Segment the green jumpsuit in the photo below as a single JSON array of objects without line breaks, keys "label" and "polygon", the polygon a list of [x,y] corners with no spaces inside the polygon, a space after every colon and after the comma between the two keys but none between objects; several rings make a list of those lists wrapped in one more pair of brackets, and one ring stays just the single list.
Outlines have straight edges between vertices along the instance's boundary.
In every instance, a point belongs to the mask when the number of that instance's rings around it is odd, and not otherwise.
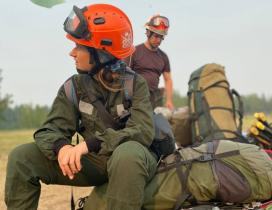
[{"label": "green jumpsuit", "polygon": [[[90,102],[85,91],[90,91],[100,99],[104,104],[109,113],[114,117],[118,117],[118,108],[122,107],[124,95],[122,91],[115,92],[111,92],[102,87],[96,79],[92,78],[86,90],[82,86],[82,80],[85,75],[78,74],[71,77],[74,82],[74,88],[76,91],[78,102],[78,106],[73,103],[68,98],[63,85],[60,89],[44,124],[34,134],[35,143],[20,145],[11,152],[8,159],[5,192],[5,200],[8,210],[28,210],[37,209],[41,189],[40,181],[46,184],[54,184],[78,186],[98,186],[108,181],[107,200],[107,205],[109,210],[140,210],[143,202],[144,189],[155,173],[156,169],[156,158],[149,149],[154,136],[154,131],[152,117],[152,109],[149,100],[149,93],[147,85],[144,79],[138,75],[135,76],[132,104],[130,108],[131,115],[123,129],[117,130],[110,128],[106,128],[99,116],[96,109]],[[81,161],[83,167],[73,180],[63,175],[57,161],[57,156],[54,150],[55,143],[61,139],[71,144],[72,137],[77,130],[84,139],[93,138],[101,141],[101,148],[96,152],[90,152],[86,155],[82,156]],[[80,120],[80,127],[84,129],[78,129]]]}]

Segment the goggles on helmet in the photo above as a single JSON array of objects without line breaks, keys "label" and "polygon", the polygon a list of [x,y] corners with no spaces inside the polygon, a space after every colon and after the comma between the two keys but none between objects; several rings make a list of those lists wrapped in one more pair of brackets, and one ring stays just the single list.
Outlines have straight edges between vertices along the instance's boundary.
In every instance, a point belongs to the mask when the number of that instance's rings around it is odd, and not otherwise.
[{"label": "goggles on helmet", "polygon": [[149,25],[157,27],[158,26],[164,25],[166,29],[167,28],[169,27],[169,21],[167,17],[161,16],[156,16],[154,17],[150,20]]},{"label": "goggles on helmet", "polygon": [[64,23],[64,30],[69,34],[74,37],[78,39],[89,39],[91,34],[88,28],[88,24],[86,19],[82,13],[88,9],[85,6],[83,9],[79,9],[77,6],[73,6],[73,9],[70,14],[66,19]]}]

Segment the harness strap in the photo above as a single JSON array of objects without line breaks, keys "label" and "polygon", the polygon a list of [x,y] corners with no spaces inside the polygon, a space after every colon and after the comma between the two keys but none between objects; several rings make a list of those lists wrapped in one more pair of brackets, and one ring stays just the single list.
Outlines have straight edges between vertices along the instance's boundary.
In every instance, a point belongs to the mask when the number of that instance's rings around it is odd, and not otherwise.
[{"label": "harness strap", "polygon": [[64,84],[64,90],[67,97],[70,102],[78,109],[78,100],[74,84],[74,79],[72,76],[71,78],[67,80]]},{"label": "harness strap", "polygon": [[[104,105],[91,91],[87,91],[89,86],[92,81],[91,82],[91,77],[88,75],[84,75],[82,81],[83,89],[85,89],[86,94],[89,99],[91,104],[98,110],[98,114],[106,128],[112,128],[116,130],[121,128],[123,121],[124,121],[131,115],[128,111],[123,114],[125,116],[120,116],[120,119],[122,122],[118,123],[106,109]],[[128,67],[126,69],[126,75],[124,75],[124,103],[124,107],[126,110],[130,108],[131,107],[134,88],[134,86],[135,72],[133,71]],[[74,77],[69,78],[64,84],[64,87],[65,93],[69,101],[75,106],[78,111],[79,107],[79,102],[76,90],[75,85]]]},{"label": "harness strap", "polygon": [[81,118],[79,110],[79,106],[78,99],[79,98],[76,91],[75,84],[75,80],[73,76],[67,80],[63,85],[65,93],[65,94],[68,99],[73,105],[76,109],[77,111],[78,119],[76,125],[76,131],[79,132],[83,129],[85,129],[80,126],[81,122],[80,118]]},{"label": "harness strap", "polygon": [[99,116],[103,122],[106,128],[110,128],[117,129],[119,128],[119,125],[114,119],[111,115],[106,109],[104,105],[92,92],[93,91],[88,91],[88,88],[91,82],[91,77],[88,75],[84,75],[83,79],[82,80],[82,84],[86,94],[91,104],[96,108],[98,112],[97,112]]},{"label": "harness strap", "polygon": [[134,71],[133,71],[128,67],[126,67],[126,74],[124,82],[124,95],[125,99],[123,103],[124,103],[124,107],[125,109],[129,109],[131,107],[132,103],[132,99],[134,90],[134,86],[135,82],[134,81],[136,77],[136,75]]}]

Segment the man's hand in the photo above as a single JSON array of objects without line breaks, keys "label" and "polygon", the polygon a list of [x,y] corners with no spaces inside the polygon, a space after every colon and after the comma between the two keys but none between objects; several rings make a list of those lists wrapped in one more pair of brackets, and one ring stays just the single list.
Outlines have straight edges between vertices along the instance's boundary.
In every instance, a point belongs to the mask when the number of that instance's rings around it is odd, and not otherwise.
[{"label": "man's hand", "polygon": [[81,156],[88,153],[88,149],[86,143],[84,142],[82,142],[77,145],[73,147],[72,145],[66,145],[62,147],[59,151],[58,156],[58,162],[64,176],[66,176],[66,175],[71,179],[73,179],[75,174],[79,172],[81,169],[81,164],[80,162]]},{"label": "man's hand", "polygon": [[166,107],[172,111],[174,110],[174,106],[172,101],[166,101],[165,106]]}]

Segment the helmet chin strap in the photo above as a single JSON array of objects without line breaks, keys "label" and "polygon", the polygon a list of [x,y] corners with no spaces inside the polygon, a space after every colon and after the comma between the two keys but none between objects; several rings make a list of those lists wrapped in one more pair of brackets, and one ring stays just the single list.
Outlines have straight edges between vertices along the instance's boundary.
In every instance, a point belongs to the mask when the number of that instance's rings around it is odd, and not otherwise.
[{"label": "helmet chin strap", "polygon": [[92,67],[91,69],[90,69],[88,73],[90,76],[94,76],[96,74],[102,69],[102,65],[98,56],[98,54],[95,48],[89,47],[87,47],[87,49],[90,55],[90,59],[89,63],[94,65]]},{"label": "helmet chin strap", "polygon": [[[103,63],[101,63],[99,56],[99,55],[96,49],[91,47],[86,47],[89,53],[90,57],[89,63],[93,65],[92,66],[90,70],[88,71],[80,69],[77,68],[77,72],[80,74],[88,74],[92,77],[98,73],[102,69],[108,66],[114,65],[118,60],[119,59],[113,58],[108,60]],[[110,71],[110,69],[106,69],[109,71]]]}]

